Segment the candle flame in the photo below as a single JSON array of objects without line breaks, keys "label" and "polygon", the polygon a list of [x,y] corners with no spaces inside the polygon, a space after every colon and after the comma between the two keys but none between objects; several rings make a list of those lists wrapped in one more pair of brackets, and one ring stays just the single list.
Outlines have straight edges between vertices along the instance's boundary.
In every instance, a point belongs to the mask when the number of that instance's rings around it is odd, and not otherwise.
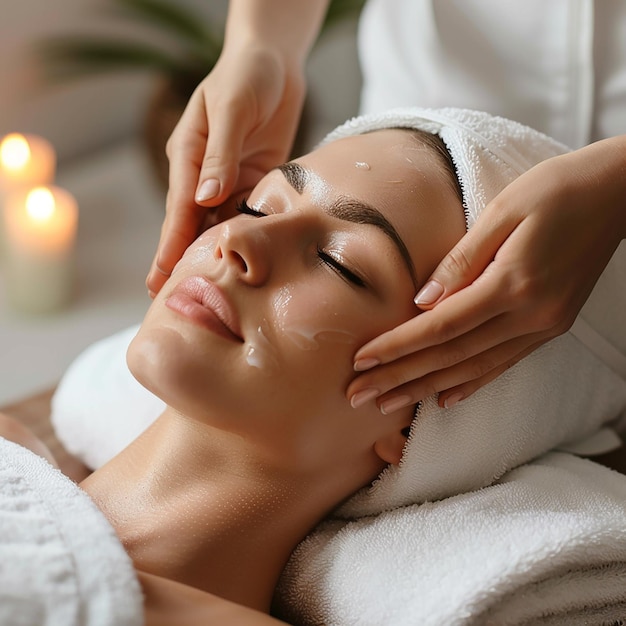
[{"label": "candle flame", "polygon": [[51,191],[45,187],[39,187],[30,191],[26,199],[26,212],[35,222],[43,222],[49,220],[55,210],[55,200]]},{"label": "candle flame", "polygon": [[6,136],[0,145],[0,161],[4,167],[10,170],[18,170],[23,168],[29,161],[31,157],[31,152],[28,142],[24,136],[17,133],[14,133]]}]

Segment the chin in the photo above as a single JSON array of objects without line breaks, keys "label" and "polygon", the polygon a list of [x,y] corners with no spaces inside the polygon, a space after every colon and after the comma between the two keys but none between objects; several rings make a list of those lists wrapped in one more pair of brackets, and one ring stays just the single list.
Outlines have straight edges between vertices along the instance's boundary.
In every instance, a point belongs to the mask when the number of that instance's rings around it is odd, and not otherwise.
[{"label": "chin", "polygon": [[171,366],[169,354],[176,354],[177,349],[172,345],[177,342],[172,329],[146,330],[142,327],[129,345],[126,356],[127,364],[131,373],[140,384],[164,401],[169,404],[167,389],[175,384],[174,377],[176,368]]},{"label": "chin", "polygon": [[206,406],[210,389],[206,381],[211,377],[201,366],[203,360],[206,364],[206,359],[199,360],[189,348],[188,342],[182,334],[175,329],[166,327],[146,328],[142,327],[131,342],[127,351],[126,359],[130,371],[139,383],[174,409],[190,415],[197,408]]},{"label": "chin", "polygon": [[129,370],[139,383],[173,409],[185,415],[206,422],[208,414],[223,413],[228,414],[232,398],[241,396],[241,389],[231,389],[228,381],[233,379],[227,367],[207,351],[207,347],[200,347],[196,337],[175,326],[144,324],[128,347],[126,358]]}]

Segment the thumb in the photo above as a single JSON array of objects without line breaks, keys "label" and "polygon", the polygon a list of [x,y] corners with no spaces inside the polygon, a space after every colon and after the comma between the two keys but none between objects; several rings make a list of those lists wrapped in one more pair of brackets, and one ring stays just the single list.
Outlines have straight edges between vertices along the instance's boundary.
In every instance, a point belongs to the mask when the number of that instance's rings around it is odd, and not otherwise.
[{"label": "thumb", "polygon": [[484,271],[494,258],[500,246],[508,234],[503,235],[494,227],[490,227],[487,220],[478,220],[471,230],[463,236],[451,251],[447,254],[427,280],[414,299],[415,304],[421,309],[426,310],[431,309],[449,296],[473,283]]}]

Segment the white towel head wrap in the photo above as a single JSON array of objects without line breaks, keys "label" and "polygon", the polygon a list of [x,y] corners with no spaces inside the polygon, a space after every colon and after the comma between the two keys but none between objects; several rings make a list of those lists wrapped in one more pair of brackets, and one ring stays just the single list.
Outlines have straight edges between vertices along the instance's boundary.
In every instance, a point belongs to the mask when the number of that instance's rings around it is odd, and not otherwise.
[{"label": "white towel head wrap", "polygon": [[387,128],[409,128],[420,130],[440,136],[452,157],[463,193],[468,229],[472,226],[488,202],[493,198],[510,182],[542,160],[569,151],[566,146],[535,130],[507,119],[472,110],[451,108],[435,109],[423,109],[410,107],[393,109],[383,113],[366,115],[354,118],[339,126],[323,140],[324,144],[341,138]]},{"label": "white towel head wrap", "polygon": [[[371,487],[362,490],[340,508],[338,516],[358,517],[405,505],[444,498],[490,485],[507,471],[556,447],[573,445],[598,433],[603,424],[617,417],[626,405],[626,384],[569,332],[537,350],[497,379],[451,409],[439,409],[435,397],[420,402],[400,466],[387,468]],[[439,109],[401,108],[378,114],[365,115],[348,121],[330,133],[322,143],[385,128],[413,128],[439,135],[450,152],[462,190],[467,226],[471,228],[488,202],[513,180],[539,162],[567,151],[566,147],[543,134],[513,121],[481,112],[453,108]]]}]

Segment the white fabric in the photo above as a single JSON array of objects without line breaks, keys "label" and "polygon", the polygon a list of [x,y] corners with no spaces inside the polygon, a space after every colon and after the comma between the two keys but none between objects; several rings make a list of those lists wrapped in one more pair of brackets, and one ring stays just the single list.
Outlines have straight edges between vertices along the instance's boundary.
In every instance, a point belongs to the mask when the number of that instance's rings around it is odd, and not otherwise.
[{"label": "white fabric", "polygon": [[132,563],[107,520],[83,491],[46,461],[22,447],[0,437],[0,626],[138,626],[143,623],[143,605],[142,596]]},{"label": "white fabric", "polygon": [[400,106],[442,107],[451,106],[481,110],[513,119],[538,129],[576,149],[594,140],[626,133],[626,5],[625,1],[560,0],[368,0],[362,15],[359,31],[359,54],[363,78],[361,113],[378,112]]},{"label": "white fabric", "polygon": [[329,133],[322,143],[327,143],[340,138],[386,128],[414,128],[438,135],[442,138],[452,157],[462,190],[468,229],[473,226],[486,204],[507,185],[540,161],[568,152],[568,147],[529,127],[508,119],[473,110],[450,108],[430,109],[418,107],[400,107],[381,112],[358,116],[349,120]]},{"label": "white fabric", "polygon": [[282,618],[301,625],[438,626],[485,625],[556,625],[621,624],[626,614],[626,480],[623,475],[565,453],[553,453],[510,472],[497,483],[482,490],[436,502],[396,509],[374,517],[350,521],[334,519],[323,524],[299,546],[284,572],[277,596],[277,607]]},{"label": "white fabric", "polygon": [[626,355],[624,354],[595,330],[584,318],[579,316],[569,330],[575,336],[587,347],[626,382]]},{"label": "white fabric", "polygon": [[[435,398],[427,398],[418,411],[401,464],[387,469],[371,488],[362,491],[341,507],[340,514],[349,517],[369,515],[400,506],[448,497],[487,486],[507,471],[554,448],[581,445],[589,436],[595,436],[602,425],[618,419],[626,407],[626,381],[569,332],[535,351],[494,381],[451,409],[439,409]],[[512,121],[480,112],[452,108],[440,109],[401,108],[354,118],[330,133],[325,142],[388,127],[416,128],[440,135],[452,156],[462,189],[468,228],[472,227],[485,205],[516,177],[540,161],[565,152],[567,148],[535,130]],[[611,323],[625,336],[623,310]],[[624,284],[613,284],[613,291],[625,292]]]}]

